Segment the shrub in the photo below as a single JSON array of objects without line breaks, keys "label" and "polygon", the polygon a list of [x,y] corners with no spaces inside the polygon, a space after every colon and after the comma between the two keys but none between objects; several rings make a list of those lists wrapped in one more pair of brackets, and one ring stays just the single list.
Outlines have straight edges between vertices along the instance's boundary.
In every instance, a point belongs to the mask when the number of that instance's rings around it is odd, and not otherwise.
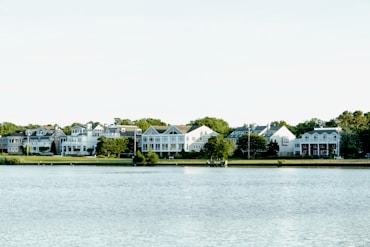
[{"label": "shrub", "polygon": [[144,163],[145,161],[145,156],[139,151],[137,151],[137,152],[134,158],[133,157],[133,161],[136,165],[136,163]]},{"label": "shrub", "polygon": [[20,160],[19,158],[11,157],[1,157],[0,160],[0,164],[5,165],[13,165],[20,164]]},{"label": "shrub", "polygon": [[154,164],[158,163],[159,159],[159,158],[158,154],[155,153],[150,150],[147,154],[146,156],[146,160],[148,164]]}]

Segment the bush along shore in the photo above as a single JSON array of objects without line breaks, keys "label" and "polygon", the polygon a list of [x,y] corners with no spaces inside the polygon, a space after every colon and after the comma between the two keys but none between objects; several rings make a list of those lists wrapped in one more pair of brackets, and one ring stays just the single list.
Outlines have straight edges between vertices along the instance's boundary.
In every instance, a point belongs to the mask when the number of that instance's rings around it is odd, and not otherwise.
[{"label": "bush along shore", "polygon": [[[175,159],[171,160],[165,159],[161,159],[154,163],[145,163],[135,162],[131,159],[127,158],[126,159],[118,158],[113,159],[111,158],[83,157],[73,157],[51,156],[12,156],[2,155],[0,158],[0,165],[84,165],[107,166],[146,166],[150,165],[161,166],[196,166],[205,167],[210,166],[206,159]],[[258,160],[260,159],[252,160],[235,159],[227,161],[227,167],[347,167],[370,168],[370,159],[345,159],[341,160],[327,159],[278,159]]]}]

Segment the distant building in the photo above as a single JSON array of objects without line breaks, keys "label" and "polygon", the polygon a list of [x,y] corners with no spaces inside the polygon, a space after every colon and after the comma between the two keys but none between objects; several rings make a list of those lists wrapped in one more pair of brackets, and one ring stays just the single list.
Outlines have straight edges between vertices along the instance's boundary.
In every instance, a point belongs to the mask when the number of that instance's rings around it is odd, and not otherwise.
[{"label": "distant building", "polygon": [[126,138],[134,138],[136,142],[136,146],[140,142],[141,138],[141,130],[136,126],[110,125],[104,126],[99,124],[95,125],[89,123],[85,126],[74,126],[71,131],[71,135],[67,136],[66,141],[62,143],[62,155],[73,155],[81,156],[96,155],[96,146],[99,141],[99,137],[104,136],[109,139]]},{"label": "distant building", "polygon": [[267,142],[272,142],[276,141],[279,146],[279,150],[278,155],[281,156],[288,156],[293,155],[294,145],[294,141],[296,137],[289,129],[284,126],[272,126],[269,124],[265,126],[250,125],[250,127],[246,126],[236,128],[233,132],[226,137],[226,139],[230,140],[235,146],[237,149],[237,142],[239,138],[245,135],[252,134],[256,134],[266,138]]},{"label": "distant building", "polygon": [[29,154],[41,154],[45,152],[49,152],[53,151],[55,154],[59,154],[61,151],[61,143],[66,139],[66,135],[64,133],[59,127],[48,126],[44,126],[36,129],[31,129],[23,131],[16,132],[10,135],[0,138],[0,151],[5,152],[9,154],[19,155],[23,154],[27,152],[27,146],[29,146],[28,150]]},{"label": "distant building", "polygon": [[331,156],[340,156],[340,138],[341,128],[337,127],[338,128],[315,128],[314,130],[304,133],[301,138],[295,140],[295,144],[294,153],[297,155],[303,155],[324,157]]},{"label": "distant building", "polygon": [[174,125],[172,126],[151,126],[143,133],[141,147],[143,152],[147,152],[150,150],[161,155],[170,155],[178,153],[183,151],[188,152],[194,151],[198,152],[202,150],[204,146],[208,141],[210,137],[219,135],[217,133],[208,127],[204,126],[192,126]]}]

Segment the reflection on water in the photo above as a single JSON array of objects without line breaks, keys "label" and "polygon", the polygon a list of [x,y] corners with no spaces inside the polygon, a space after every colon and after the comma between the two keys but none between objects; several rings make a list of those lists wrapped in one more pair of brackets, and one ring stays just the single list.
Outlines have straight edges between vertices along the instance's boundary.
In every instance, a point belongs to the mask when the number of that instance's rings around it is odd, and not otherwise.
[{"label": "reflection on water", "polygon": [[370,235],[368,230],[370,226],[370,170],[354,169],[295,169],[291,168],[275,169],[171,167],[104,167],[82,166],[0,166],[0,194],[1,198],[0,211],[0,246],[259,246],[370,246]]}]

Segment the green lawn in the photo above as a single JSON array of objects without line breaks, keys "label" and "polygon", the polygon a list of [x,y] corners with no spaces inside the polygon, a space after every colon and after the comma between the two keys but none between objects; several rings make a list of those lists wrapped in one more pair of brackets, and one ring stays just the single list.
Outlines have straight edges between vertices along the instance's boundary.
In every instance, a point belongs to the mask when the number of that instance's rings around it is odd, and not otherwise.
[{"label": "green lawn", "polygon": [[[229,166],[277,166],[279,163],[283,166],[351,166],[370,166],[370,159],[365,159],[360,160],[354,159],[335,160],[323,159],[294,159],[280,160],[276,159],[272,160],[233,160],[235,159],[227,161]],[[107,158],[85,157],[73,157],[51,156],[14,156],[0,155],[0,158],[7,158],[11,159],[14,158],[19,160],[21,164],[31,164],[49,165],[53,164],[76,165],[82,164],[95,165],[131,165],[133,164],[131,159]],[[206,159],[179,159],[169,160],[161,159],[157,165],[177,165],[181,166],[188,165],[197,165],[206,166]]]}]

